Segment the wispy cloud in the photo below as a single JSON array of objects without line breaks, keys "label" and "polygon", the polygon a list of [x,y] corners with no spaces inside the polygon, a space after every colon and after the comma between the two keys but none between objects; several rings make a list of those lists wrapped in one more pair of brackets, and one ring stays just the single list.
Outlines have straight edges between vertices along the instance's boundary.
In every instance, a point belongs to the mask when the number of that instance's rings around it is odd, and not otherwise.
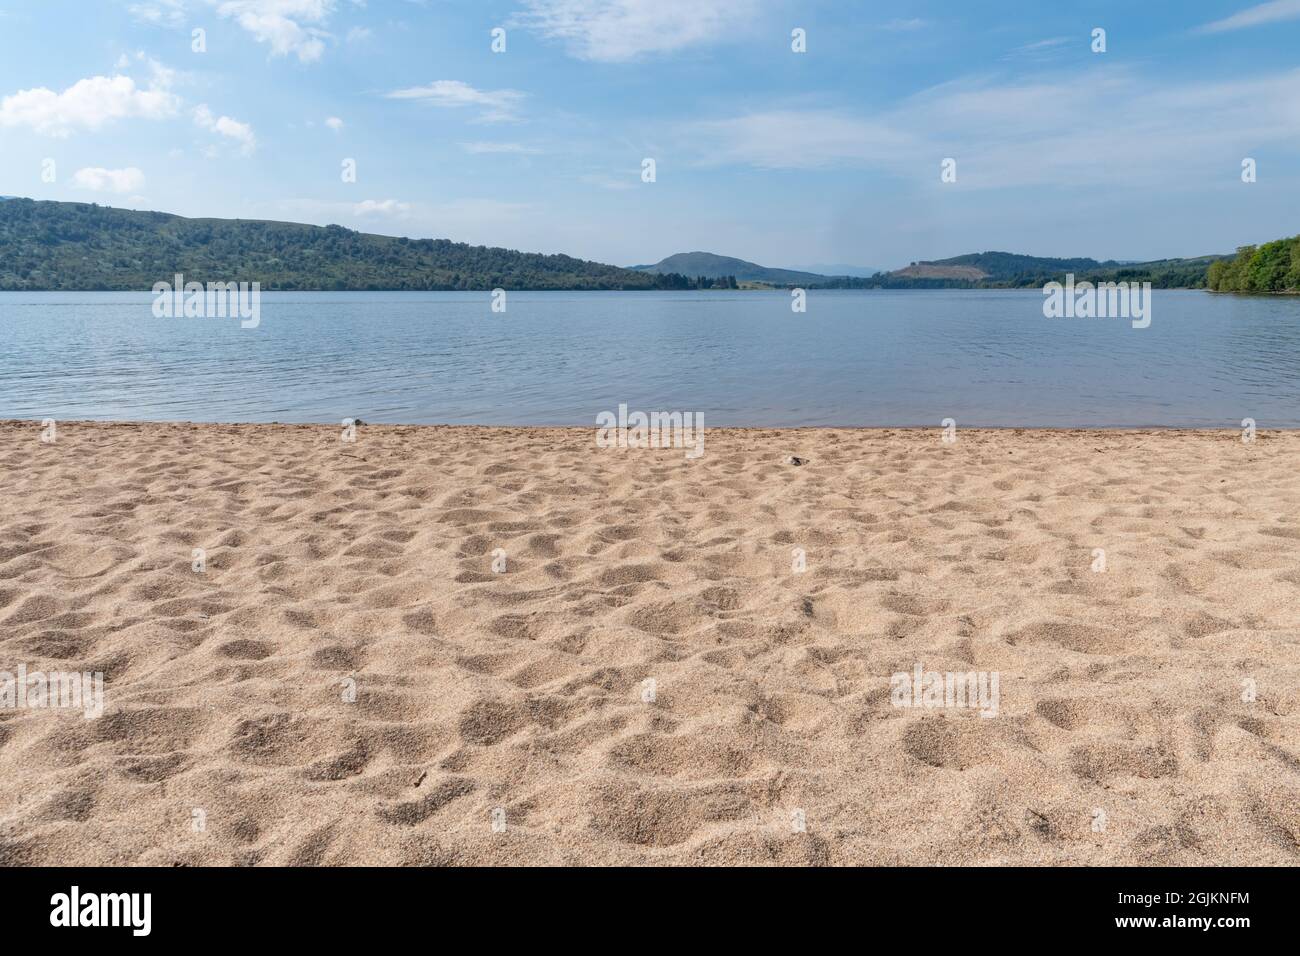
[{"label": "wispy cloud", "polygon": [[479,118],[485,122],[515,121],[517,109],[527,94],[509,89],[490,91],[477,89],[461,81],[455,80],[438,80],[425,86],[396,90],[385,95],[390,99],[413,100],[444,108],[461,108],[472,107],[481,110]]},{"label": "wispy cloud", "polygon": [[128,4],[128,13],[139,22],[159,26],[178,27],[185,22],[185,0],[151,0]]},{"label": "wispy cloud", "polygon": [[1003,57],[1004,60],[1016,59],[1021,58],[1041,61],[1055,56],[1061,52],[1063,47],[1074,42],[1081,42],[1075,37],[1053,37],[1025,44],[1012,50]]},{"label": "wispy cloud", "polygon": [[1300,19],[1300,0],[1274,0],[1245,9],[1226,18],[1203,25],[1197,31],[1204,33],[1216,33],[1244,29],[1271,23]]},{"label": "wispy cloud", "polygon": [[890,124],[834,110],[778,110],[754,112],[723,120],[698,122],[688,126],[690,137],[706,148],[706,164],[743,164],[765,169],[811,169],[888,162],[902,151],[916,152],[917,143],[913,134]]},{"label": "wispy cloud", "polygon": [[920,18],[895,18],[882,25],[880,29],[890,32],[907,32],[919,30],[930,26],[930,21]]},{"label": "wispy cloud", "polygon": [[726,40],[738,33],[760,12],[764,0],[522,0],[524,8],[512,18],[512,23],[534,31],[547,38],[563,41],[571,55],[584,60],[614,62],[634,60],[649,55],[670,53],[692,46]]},{"label": "wispy cloud", "polygon": [[[1269,143],[1288,144],[1300,119],[1300,70],[1216,83],[1154,84],[1149,77],[1121,68],[1097,68],[1065,81],[1054,77],[999,84],[978,77],[945,84],[907,99],[896,108],[868,116],[841,110],[766,110],[723,120],[689,124],[682,130],[683,142],[696,147],[700,165],[742,164],[765,169],[871,168],[921,182],[938,182],[941,158],[956,158],[963,189],[1041,185],[1070,186],[1196,183],[1219,173],[1231,178],[1241,157]],[[1105,116],[1104,123],[1081,130],[1079,116]],[[1070,112],[1058,109],[1065,100],[1073,104]]]},{"label": "wispy cloud", "polygon": [[532,155],[540,153],[541,149],[514,142],[492,142],[478,141],[476,142],[463,142],[459,144],[463,151],[472,154],[497,154]]}]

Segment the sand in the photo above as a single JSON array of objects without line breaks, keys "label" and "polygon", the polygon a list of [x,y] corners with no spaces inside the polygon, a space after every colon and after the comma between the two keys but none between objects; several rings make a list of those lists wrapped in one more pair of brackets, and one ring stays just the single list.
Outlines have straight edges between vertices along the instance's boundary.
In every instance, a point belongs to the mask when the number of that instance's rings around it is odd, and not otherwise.
[{"label": "sand", "polygon": [[[333,426],[60,423],[52,445],[33,422],[0,423],[0,670],[103,672],[103,715],[48,708],[0,709],[0,864],[1207,864],[1296,865],[1300,853],[1300,433],[1262,433],[1249,445],[1236,432],[960,431],[951,445],[935,430],[709,430],[704,457],[688,462],[680,450],[596,449],[593,429],[361,426],[352,444]],[[999,675],[999,708],[895,706],[891,675],[924,671]]]}]

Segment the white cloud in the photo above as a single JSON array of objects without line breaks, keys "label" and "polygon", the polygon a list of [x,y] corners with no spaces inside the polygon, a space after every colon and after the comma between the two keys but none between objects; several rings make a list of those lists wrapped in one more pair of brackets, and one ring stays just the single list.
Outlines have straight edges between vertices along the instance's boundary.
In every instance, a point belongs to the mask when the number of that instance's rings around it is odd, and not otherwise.
[{"label": "white cloud", "polygon": [[145,180],[144,175],[140,169],[133,167],[121,169],[110,169],[95,167],[79,169],[74,175],[73,182],[76,187],[96,191],[106,191],[122,194],[136,191],[143,187]]},{"label": "white cloud", "polygon": [[366,27],[355,26],[350,28],[346,36],[347,43],[357,43],[367,40],[373,36],[373,31]]},{"label": "white cloud", "polygon": [[330,116],[325,121],[325,125],[336,133],[341,131],[344,127],[345,124],[341,118]]},{"label": "white cloud", "polygon": [[633,60],[646,55],[670,53],[694,45],[729,39],[745,27],[760,11],[762,0],[522,0],[525,9],[513,17],[511,23],[536,31],[545,37],[564,41],[571,55],[586,60],[613,62]]},{"label": "white cloud", "polygon": [[1223,19],[1202,26],[1198,32],[1213,33],[1243,29],[1270,23],[1281,22],[1300,18],[1300,0],[1272,0],[1249,8]]},{"label": "white cloud", "polygon": [[320,59],[324,52],[325,40],[332,36],[323,29],[335,10],[335,0],[208,0],[216,5],[218,15],[233,19],[259,42],[269,44],[273,56],[296,55],[301,63],[309,63]]},{"label": "white cloud", "polygon": [[526,95],[522,92],[506,89],[494,91],[478,90],[463,82],[455,80],[438,80],[426,86],[397,90],[387,94],[387,98],[415,100],[446,108],[478,107],[482,111],[480,118],[486,122],[510,121],[516,119],[516,110]]},{"label": "white cloud", "polygon": [[227,116],[216,117],[205,103],[194,109],[194,122],[201,128],[236,141],[240,146],[240,151],[245,155],[251,154],[256,149],[256,139],[252,126]]},{"label": "white cloud", "polygon": [[540,153],[540,149],[513,142],[495,142],[477,141],[475,142],[463,142],[459,144],[464,151],[471,154],[501,154],[532,155]]},{"label": "white cloud", "polygon": [[166,89],[167,76],[156,80],[149,89],[142,89],[128,76],[116,75],[112,77],[99,76],[83,79],[59,94],[45,87],[22,90],[0,100],[0,127],[28,127],[40,134],[63,137],[78,129],[95,130],[118,119],[137,118],[156,120],[174,116],[180,107],[180,99]]},{"label": "white cloud", "polygon": [[355,205],[352,212],[357,215],[387,215],[398,216],[403,215],[410,211],[410,205],[394,199],[376,200],[367,199]]}]

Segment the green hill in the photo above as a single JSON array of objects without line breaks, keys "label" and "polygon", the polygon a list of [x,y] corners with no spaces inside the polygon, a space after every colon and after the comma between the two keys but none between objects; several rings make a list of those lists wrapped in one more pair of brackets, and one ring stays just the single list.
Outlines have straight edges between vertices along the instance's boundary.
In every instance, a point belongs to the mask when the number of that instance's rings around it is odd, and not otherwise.
[{"label": "green hill", "polygon": [[86,204],[13,199],[0,203],[0,290],[146,290],[180,272],[189,281],[258,281],[264,290],[511,290],[613,290],[693,287],[684,277],[649,274],[560,255],[539,255],[440,240],[398,238],[362,233],[341,227],[252,220],[192,219],[156,212],[143,212]]}]

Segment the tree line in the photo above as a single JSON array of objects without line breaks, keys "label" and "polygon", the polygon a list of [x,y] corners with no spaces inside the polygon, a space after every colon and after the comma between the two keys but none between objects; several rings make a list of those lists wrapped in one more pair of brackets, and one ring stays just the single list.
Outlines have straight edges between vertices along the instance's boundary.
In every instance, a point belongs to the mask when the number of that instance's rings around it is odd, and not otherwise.
[{"label": "tree line", "polygon": [[1215,262],[1208,268],[1207,287],[1213,291],[1249,293],[1300,293],[1300,236],[1278,240],[1257,246],[1251,245],[1240,247],[1235,258]]},{"label": "tree line", "polygon": [[736,288],[735,280],[647,273],[560,255],[541,255],[434,239],[411,239],[362,233],[336,225],[324,226],[253,220],[198,219],[78,203],[9,199],[0,201],[0,290],[146,291],[180,272],[188,282],[259,282],[263,290],[375,291],[388,290],[438,291],[527,290],[630,290]]}]

